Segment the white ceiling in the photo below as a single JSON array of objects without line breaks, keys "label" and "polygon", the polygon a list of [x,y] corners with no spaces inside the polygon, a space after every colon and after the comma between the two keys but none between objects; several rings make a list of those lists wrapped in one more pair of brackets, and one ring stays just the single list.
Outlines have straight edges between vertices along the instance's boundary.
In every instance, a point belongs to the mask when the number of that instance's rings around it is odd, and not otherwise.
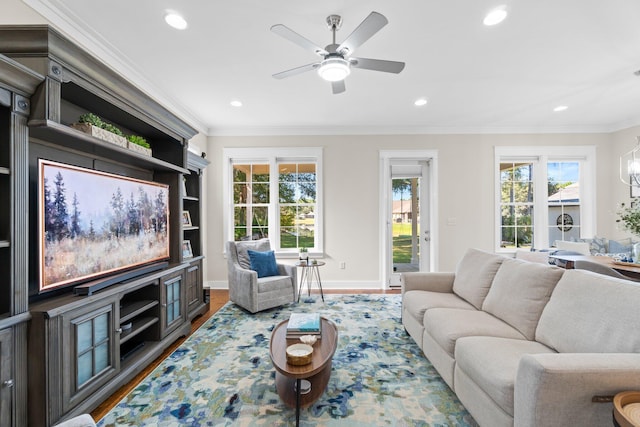
[{"label": "white ceiling", "polygon": [[[633,72],[640,69],[640,0],[402,0],[398,1],[330,0],[319,1],[305,0],[114,0],[97,2],[82,0],[24,0],[62,31],[78,41],[204,133],[211,135],[297,134],[483,133],[492,132],[608,132],[640,124],[640,79]],[[404,70],[399,75],[354,69],[346,81],[347,92],[333,96],[329,85],[313,71],[278,81],[271,74],[317,61],[318,57],[268,30],[275,24],[283,24],[323,47],[332,41],[325,23],[326,15],[340,14],[344,23],[336,38],[340,44],[373,9],[386,16],[390,23],[354,52],[354,56],[407,62]],[[493,28],[481,24],[486,12],[505,3],[510,13],[506,20]],[[189,23],[188,30],[180,31],[168,27],[162,19],[167,9],[179,11]],[[418,97],[427,97],[428,105],[418,108],[412,104]],[[229,105],[234,98],[243,102],[241,109]],[[570,107],[564,112],[552,111],[558,104]]]}]

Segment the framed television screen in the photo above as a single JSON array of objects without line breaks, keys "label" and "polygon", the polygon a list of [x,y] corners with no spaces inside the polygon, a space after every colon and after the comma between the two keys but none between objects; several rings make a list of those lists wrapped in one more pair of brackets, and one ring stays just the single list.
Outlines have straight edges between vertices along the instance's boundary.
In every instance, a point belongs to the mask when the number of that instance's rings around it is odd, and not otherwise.
[{"label": "framed television screen", "polygon": [[169,258],[169,185],[126,177],[41,159],[38,163],[39,175],[38,189],[39,285],[40,293],[62,287],[81,283]]}]

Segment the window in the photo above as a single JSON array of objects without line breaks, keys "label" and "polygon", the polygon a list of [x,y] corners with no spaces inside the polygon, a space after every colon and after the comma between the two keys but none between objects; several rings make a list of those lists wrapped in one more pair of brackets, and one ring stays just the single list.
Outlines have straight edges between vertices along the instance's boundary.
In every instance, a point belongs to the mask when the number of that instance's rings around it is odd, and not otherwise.
[{"label": "window", "polygon": [[281,254],[297,253],[297,248],[304,247],[313,252],[322,252],[321,223],[321,170],[322,150],[318,148],[291,148],[289,149],[228,149],[224,151],[227,182],[224,186],[229,208],[226,213],[227,237],[236,241],[269,238],[272,248]]},{"label": "window", "polygon": [[573,147],[496,147],[497,202],[496,217],[496,247],[498,251],[512,251],[518,248],[546,248],[554,244],[555,240],[576,240],[593,236],[595,229],[595,151],[593,147],[577,146]]}]

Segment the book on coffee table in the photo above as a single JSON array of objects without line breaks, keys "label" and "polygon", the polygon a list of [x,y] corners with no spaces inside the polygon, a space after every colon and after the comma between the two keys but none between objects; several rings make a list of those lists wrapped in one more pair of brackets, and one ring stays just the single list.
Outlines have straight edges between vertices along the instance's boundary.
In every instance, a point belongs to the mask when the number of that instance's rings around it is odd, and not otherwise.
[{"label": "book on coffee table", "polygon": [[321,333],[321,328],[320,315],[317,313],[291,313],[287,326],[286,333],[287,338],[298,338],[304,335],[314,335],[320,337]]}]

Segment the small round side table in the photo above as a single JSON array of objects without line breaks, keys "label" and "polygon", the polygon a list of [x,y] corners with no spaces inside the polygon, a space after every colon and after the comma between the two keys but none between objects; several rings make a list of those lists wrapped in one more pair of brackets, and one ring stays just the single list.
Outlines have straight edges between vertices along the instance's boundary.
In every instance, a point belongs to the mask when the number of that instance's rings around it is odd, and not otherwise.
[{"label": "small round side table", "polygon": [[301,268],[301,272],[300,279],[298,295],[298,303],[299,301],[303,286],[306,282],[309,297],[311,290],[312,284],[315,280],[319,288],[321,295],[322,300],[324,303],[324,298],[320,276],[319,271],[319,267],[326,265],[324,261],[304,261],[302,260],[295,263],[295,266]]}]

